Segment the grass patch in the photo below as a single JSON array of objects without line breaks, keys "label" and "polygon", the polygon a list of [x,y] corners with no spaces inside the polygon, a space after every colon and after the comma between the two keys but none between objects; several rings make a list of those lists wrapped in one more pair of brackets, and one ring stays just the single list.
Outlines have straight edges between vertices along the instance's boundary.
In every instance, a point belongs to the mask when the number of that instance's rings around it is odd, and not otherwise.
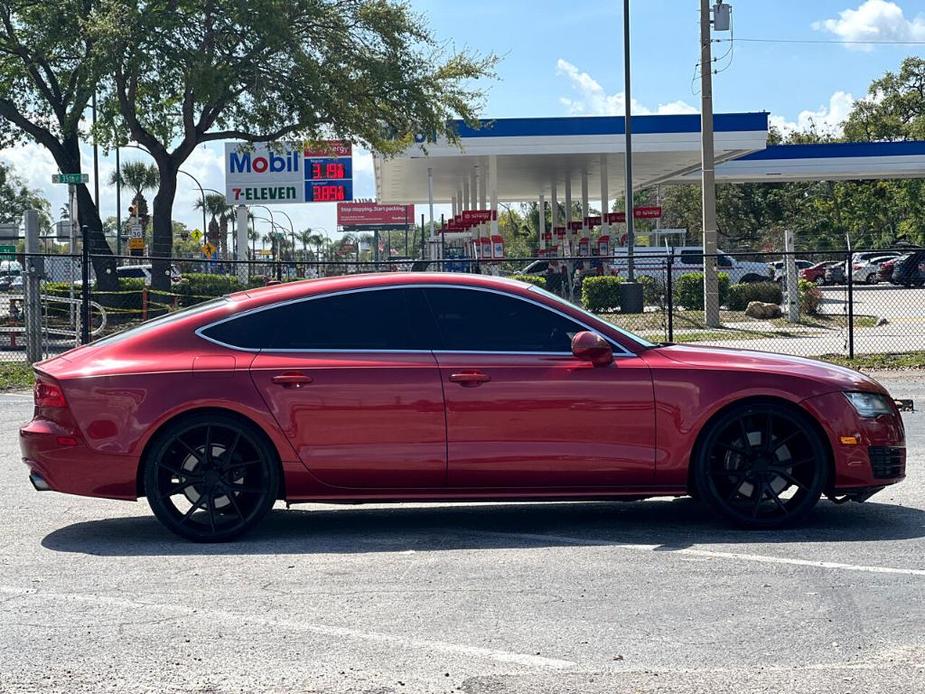
[{"label": "grass patch", "polygon": [[857,355],[853,360],[843,355],[829,354],[818,357],[818,359],[838,365],[860,370],[925,370],[925,352],[921,351],[916,352]]},{"label": "grass patch", "polygon": [[34,382],[34,372],[30,365],[23,363],[0,362],[0,391],[31,389]]}]

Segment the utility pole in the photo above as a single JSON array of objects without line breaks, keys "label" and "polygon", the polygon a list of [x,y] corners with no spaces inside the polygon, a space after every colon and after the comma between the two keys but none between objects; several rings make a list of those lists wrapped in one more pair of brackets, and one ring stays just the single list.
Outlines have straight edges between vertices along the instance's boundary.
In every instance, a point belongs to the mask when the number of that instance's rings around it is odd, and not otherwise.
[{"label": "utility pole", "polygon": [[632,149],[631,92],[631,62],[630,39],[630,0],[624,0],[624,70],[625,88],[624,92],[625,100],[625,208],[627,247],[627,258],[628,282],[635,282],[635,260],[634,256],[635,238],[633,188]]},{"label": "utility pole", "polygon": [[704,324],[708,327],[720,327],[718,281],[716,266],[717,240],[715,175],[714,168],[714,134],[713,123],[711,25],[710,0],[700,0],[701,83],[702,99],[701,133],[702,165],[703,250],[704,254]]}]

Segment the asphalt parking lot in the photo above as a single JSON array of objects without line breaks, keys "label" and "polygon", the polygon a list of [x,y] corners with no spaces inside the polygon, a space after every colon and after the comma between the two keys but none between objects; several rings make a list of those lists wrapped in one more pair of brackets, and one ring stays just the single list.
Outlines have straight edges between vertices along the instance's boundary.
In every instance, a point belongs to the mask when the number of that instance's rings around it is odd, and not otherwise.
[{"label": "asphalt parking lot", "polygon": [[[925,692],[925,413],[906,414],[909,443],[909,479],[862,505],[821,503],[809,526],[777,533],[733,531],[689,499],[627,503],[346,506],[306,506],[276,511],[256,533],[233,545],[191,545],[166,533],[145,505],[34,493],[19,459],[15,430],[31,413],[31,395],[0,394],[0,514],[0,692],[199,691],[560,693],[649,692]],[[881,379],[897,397],[910,397],[925,409],[925,376],[895,375]]]}]

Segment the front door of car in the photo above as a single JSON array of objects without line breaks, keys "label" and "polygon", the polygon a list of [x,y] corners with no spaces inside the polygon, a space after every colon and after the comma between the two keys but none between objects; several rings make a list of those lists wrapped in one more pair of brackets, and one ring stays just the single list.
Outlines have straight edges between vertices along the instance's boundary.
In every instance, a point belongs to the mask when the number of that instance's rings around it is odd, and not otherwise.
[{"label": "front door of car", "polygon": [[446,474],[444,403],[439,371],[433,355],[410,328],[408,292],[399,288],[358,291],[322,296],[280,305],[235,319],[229,332],[246,332],[246,337],[216,336],[222,342],[247,340],[261,349],[251,366],[252,379],[274,417],[311,473],[328,485],[352,488],[443,488]]},{"label": "front door of car", "polygon": [[650,370],[642,360],[616,346],[613,364],[599,368],[570,354],[571,337],[586,328],[560,313],[532,301],[489,290],[430,287],[424,290],[436,322],[440,341],[436,355],[442,376],[447,410],[448,487],[508,487],[642,486],[653,482],[655,453],[654,398]]}]

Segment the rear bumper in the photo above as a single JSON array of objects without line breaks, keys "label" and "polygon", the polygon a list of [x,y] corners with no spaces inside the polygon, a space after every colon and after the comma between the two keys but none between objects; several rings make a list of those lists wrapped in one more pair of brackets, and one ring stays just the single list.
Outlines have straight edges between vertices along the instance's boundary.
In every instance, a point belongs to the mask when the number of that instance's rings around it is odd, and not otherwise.
[{"label": "rear bumper", "polygon": [[109,454],[90,449],[79,434],[47,419],[36,418],[22,426],[19,432],[20,447],[24,464],[28,467],[32,484],[39,491],[54,491],[85,496],[130,500],[137,499],[136,481],[138,465],[138,460],[130,456]]},{"label": "rear bumper", "polygon": [[843,394],[839,392],[820,396],[804,401],[803,405],[813,414],[825,431],[833,453],[833,477],[830,481],[830,493],[841,494],[888,486],[905,479],[906,465],[905,433],[901,416],[898,412],[873,418],[861,418],[848,403]]}]

